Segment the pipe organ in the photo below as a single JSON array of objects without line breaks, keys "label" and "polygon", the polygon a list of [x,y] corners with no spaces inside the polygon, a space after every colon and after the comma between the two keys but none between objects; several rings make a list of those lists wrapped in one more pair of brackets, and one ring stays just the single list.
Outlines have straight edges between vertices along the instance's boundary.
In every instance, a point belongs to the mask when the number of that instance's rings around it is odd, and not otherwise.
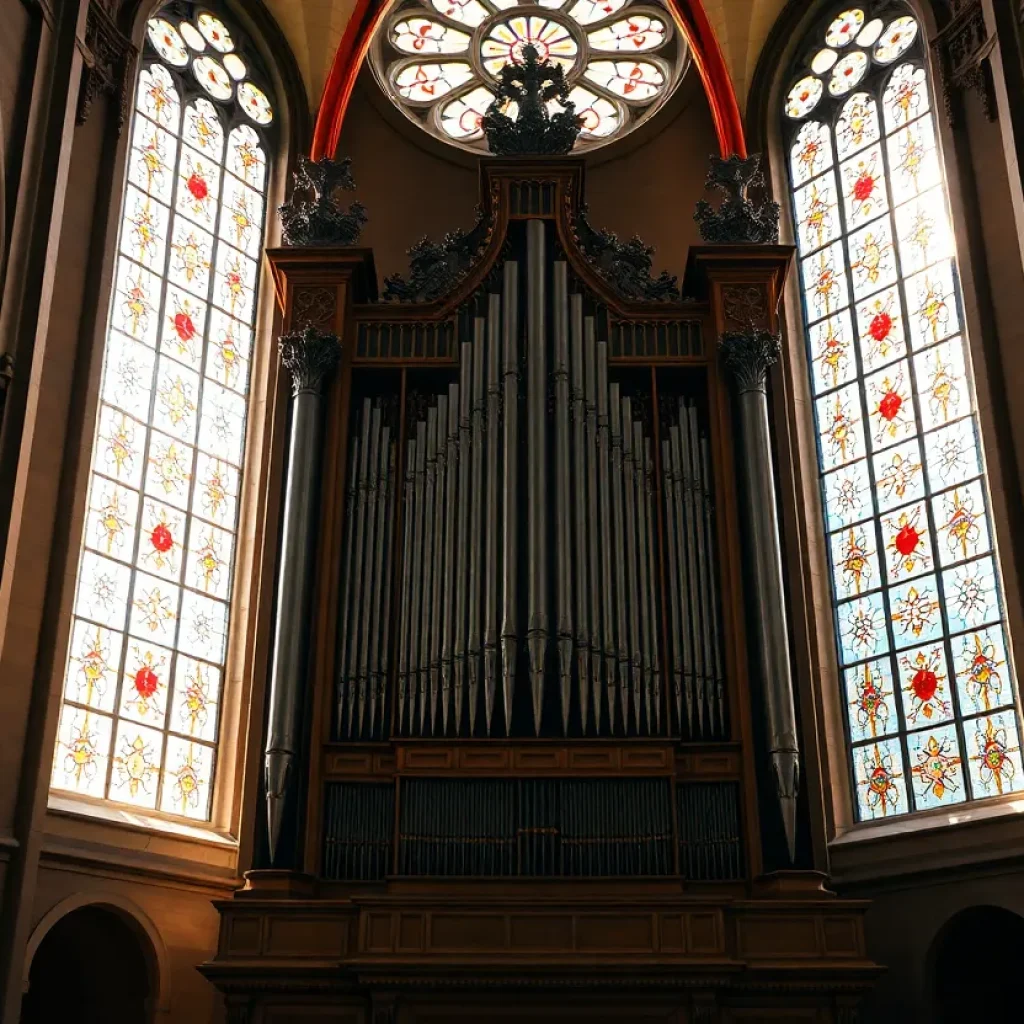
[{"label": "pipe organ", "polygon": [[677,737],[695,741],[728,739],[709,434],[706,411],[687,380],[651,369],[618,370],[598,332],[598,311],[569,272],[542,220],[526,222],[524,261],[507,259],[492,290],[476,298],[464,315],[466,340],[453,349],[458,364],[393,380],[376,376],[352,403],[340,586],[339,651],[333,735],[338,742],[406,737]]},{"label": "pipe organ", "polygon": [[[453,1013],[526,1020],[509,988],[544,1015],[544,1006],[571,1006],[604,1024],[644,1014],[674,1022],[816,1019],[851,1024],[855,1003],[877,969],[863,957],[863,904],[834,899],[816,874],[785,861],[795,845],[795,719],[787,671],[762,672],[755,638],[785,616],[751,604],[751,565],[771,565],[776,550],[752,558],[742,527],[766,497],[742,491],[741,450],[748,466],[770,456],[736,434],[733,396],[715,342],[744,331],[771,330],[791,250],[780,246],[717,246],[692,251],[682,299],[672,281],[651,278],[649,251],[594,230],[585,219],[582,163],[572,160],[489,160],[482,163],[482,215],[474,230],[419,244],[409,277],[390,280],[377,300],[371,254],[358,248],[283,248],[269,253],[286,335],[340,342],[340,366],[323,388],[323,448],[290,451],[320,469],[306,496],[320,510],[308,542],[312,609],[304,670],[275,668],[269,721],[302,719],[303,736],[267,749],[270,811],[264,863],[221,905],[222,949],[203,972],[223,989],[232,1021],[370,1021],[375,1024],[449,1019]],[[292,776],[269,771],[287,747]],[[771,798],[757,777],[782,780]]]}]

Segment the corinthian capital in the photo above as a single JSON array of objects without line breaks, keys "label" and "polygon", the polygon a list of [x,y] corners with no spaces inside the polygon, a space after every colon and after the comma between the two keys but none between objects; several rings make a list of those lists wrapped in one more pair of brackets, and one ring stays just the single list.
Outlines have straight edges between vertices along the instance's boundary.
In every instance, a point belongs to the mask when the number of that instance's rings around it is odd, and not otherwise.
[{"label": "corinthian capital", "polygon": [[719,348],[725,364],[733,373],[738,393],[753,391],[765,392],[768,368],[778,360],[781,350],[781,336],[763,330],[753,330],[744,332],[725,332],[719,340]]},{"label": "corinthian capital", "polygon": [[341,359],[341,344],[335,335],[319,331],[310,326],[301,330],[281,336],[279,340],[279,349],[283,365],[291,373],[293,397],[303,393],[320,394],[325,378]]}]

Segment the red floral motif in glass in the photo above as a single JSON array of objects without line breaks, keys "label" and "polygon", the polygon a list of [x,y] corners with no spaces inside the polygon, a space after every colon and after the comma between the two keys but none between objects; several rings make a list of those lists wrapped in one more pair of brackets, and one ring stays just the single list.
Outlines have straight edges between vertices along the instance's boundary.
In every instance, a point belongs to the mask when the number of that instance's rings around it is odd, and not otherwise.
[{"label": "red floral motif in glass", "polygon": [[161,553],[166,553],[173,546],[173,538],[170,529],[162,523],[154,528],[151,534],[151,542],[156,550]]},{"label": "red floral motif in glass", "polygon": [[869,325],[869,331],[873,339],[878,342],[883,341],[891,331],[893,324],[892,318],[888,313],[880,312],[873,317]]},{"label": "red floral motif in glass", "polygon": [[920,534],[913,526],[908,524],[902,527],[897,534],[894,540],[895,547],[900,554],[906,558],[914,552],[920,543]]},{"label": "red floral motif in glass", "polygon": [[207,183],[203,177],[194,171],[186,181],[186,186],[193,197],[198,201],[204,201],[207,197],[209,193],[209,188]]},{"label": "red floral motif in glass", "polygon": [[938,684],[936,673],[926,668],[921,668],[914,675],[911,682],[912,688],[917,698],[923,703],[930,701],[934,696],[937,690]]},{"label": "red floral motif in glass", "polygon": [[889,390],[880,401],[878,407],[878,411],[883,418],[891,422],[898,415],[904,400],[894,391]]},{"label": "red floral motif in glass", "polygon": [[135,676],[134,683],[137,692],[144,698],[148,698],[154,695],[159,685],[159,679],[155,672],[148,666],[144,666],[137,671]]}]

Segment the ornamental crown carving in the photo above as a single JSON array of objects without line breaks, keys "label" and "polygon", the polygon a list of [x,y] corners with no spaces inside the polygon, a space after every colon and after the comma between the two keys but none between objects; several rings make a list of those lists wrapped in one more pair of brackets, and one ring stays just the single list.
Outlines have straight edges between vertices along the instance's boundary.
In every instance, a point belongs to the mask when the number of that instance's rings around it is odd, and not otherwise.
[{"label": "ornamental crown carving", "polygon": [[[569,99],[569,89],[562,67],[548,60],[540,61],[537,47],[527,44],[522,50],[523,62],[506,64],[501,70],[494,100],[483,117],[482,125],[491,153],[498,156],[543,155],[565,155],[572,149],[581,131],[582,119],[575,113],[575,106]],[[502,109],[513,101],[519,107],[514,121]],[[552,114],[546,106],[552,99],[565,109]]]},{"label": "ornamental crown carving", "polygon": [[758,154],[743,159],[734,154],[727,159],[712,156],[705,187],[723,192],[725,197],[717,209],[704,199],[698,202],[694,218],[699,227],[702,239],[706,242],[720,244],[777,244],[779,237],[780,204],[770,200],[755,202],[748,195],[750,188],[761,188],[765,185]]},{"label": "ornamental crown carving", "polygon": [[768,369],[778,360],[781,353],[781,336],[766,330],[752,329],[748,331],[724,332],[719,341],[719,348],[726,366],[732,372],[739,393],[766,390]]},{"label": "ornamental crown carving", "polygon": [[288,202],[279,207],[284,240],[287,245],[302,246],[354,245],[358,240],[363,226],[367,220],[365,208],[359,201],[354,202],[345,210],[335,197],[337,192],[354,190],[355,184],[350,171],[351,158],[336,161],[326,157],[314,161],[300,155],[298,168],[293,175],[293,190]]},{"label": "ornamental crown carving", "polygon": [[310,325],[301,330],[283,335],[279,338],[279,349],[283,366],[291,373],[293,397],[303,393],[320,393],[326,376],[334,369],[341,357],[341,346],[338,338],[333,334],[321,332]]}]

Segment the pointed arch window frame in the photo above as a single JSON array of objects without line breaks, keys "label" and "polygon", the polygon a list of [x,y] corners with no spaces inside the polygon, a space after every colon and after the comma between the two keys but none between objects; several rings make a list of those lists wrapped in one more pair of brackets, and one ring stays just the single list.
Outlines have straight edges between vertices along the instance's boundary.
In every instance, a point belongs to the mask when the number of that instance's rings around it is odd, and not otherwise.
[{"label": "pointed arch window frame", "polygon": [[[807,352],[806,366],[808,373],[793,377],[798,394],[808,395],[815,436],[815,477],[817,481],[819,512],[806,520],[807,529],[816,531],[822,542],[827,566],[829,601],[835,630],[834,669],[828,673],[838,686],[838,694],[824,698],[827,705],[837,704],[845,742],[844,752],[852,797],[851,820],[859,825],[889,821],[908,822],[907,813],[923,821],[935,817],[927,812],[953,811],[966,805],[974,807],[980,799],[992,802],[1024,788],[1020,748],[1021,727],[1019,691],[1012,670],[1012,651],[999,567],[991,499],[988,493],[988,474],[984,460],[984,448],[971,366],[967,316],[963,306],[963,293],[957,269],[957,251],[950,211],[949,187],[942,158],[942,140],[937,121],[941,114],[922,24],[919,14],[907,3],[824,4],[816,15],[804,37],[806,42],[799,54],[797,67],[781,84],[779,104],[770,116],[782,125],[778,182],[783,183],[788,198],[789,218],[798,247],[794,292],[799,294],[797,319],[802,345]],[[840,618],[841,609],[856,604],[861,595],[842,592],[841,571],[830,535],[836,524],[829,521],[829,494],[824,482],[827,474],[822,461],[820,400],[823,395],[835,395],[849,387],[855,390],[861,420],[865,425],[871,416],[866,402],[864,382],[880,369],[906,364],[908,375],[915,374],[915,365],[928,353],[947,347],[951,341],[959,340],[965,366],[962,378],[968,389],[968,410],[960,421],[970,423],[977,453],[979,486],[989,544],[986,551],[976,551],[972,557],[991,558],[993,565],[991,595],[998,605],[998,617],[985,621],[1001,632],[1002,671],[1005,698],[991,716],[1005,715],[1004,725],[1008,724],[1006,749],[999,755],[1011,759],[1013,767],[1011,784],[995,792],[985,792],[974,767],[983,763],[984,745],[965,733],[964,722],[975,723],[986,717],[988,712],[969,707],[961,713],[961,701],[966,707],[969,698],[954,676],[954,658],[949,637],[958,639],[969,634],[967,629],[949,629],[945,618],[938,639],[948,671],[947,686],[951,716],[941,720],[951,722],[960,761],[959,793],[954,792],[954,801],[922,799],[914,804],[913,787],[926,781],[926,772],[915,772],[916,761],[911,760],[907,738],[922,727],[920,722],[908,725],[906,698],[915,699],[912,687],[901,693],[898,658],[915,652],[915,644],[897,645],[893,637],[888,594],[900,585],[888,579],[889,567],[881,533],[882,516],[873,503],[874,475],[869,477],[869,513],[855,519],[853,524],[868,527],[873,534],[875,585],[863,590],[877,595],[885,615],[885,641],[880,657],[889,661],[891,669],[889,690],[890,712],[898,728],[889,727],[877,736],[895,744],[893,762],[903,774],[903,806],[895,813],[872,813],[863,801],[863,794],[872,788],[872,773],[856,763],[853,751],[866,749],[876,738],[870,735],[870,720],[865,728],[862,694],[849,687],[849,668],[871,664],[876,655],[868,655],[861,659],[845,658]],[[924,70],[924,81],[929,100],[928,111],[907,119],[906,124],[917,124],[929,116],[934,118],[932,129],[938,179],[932,185],[940,191],[950,238],[948,258],[953,271],[951,287],[956,299],[955,315],[959,322],[959,330],[948,332],[932,345],[912,344],[908,325],[905,354],[864,371],[856,318],[851,316],[846,335],[853,367],[840,383],[824,387],[815,367],[814,334],[816,329],[828,323],[830,316],[840,316],[846,309],[852,314],[863,302],[885,291],[882,286],[863,290],[857,295],[845,258],[842,265],[849,297],[824,315],[810,315],[803,263],[817,252],[826,252],[833,244],[846,257],[848,240],[866,225],[888,221],[892,226],[893,259],[895,270],[893,286],[901,312],[909,311],[906,285],[913,273],[904,273],[900,262],[898,226],[892,215],[898,206],[909,206],[914,200],[896,202],[892,194],[889,159],[889,142],[904,126],[898,125],[891,129],[886,126],[881,106],[886,84],[897,69],[909,63]],[[822,47],[825,30],[839,13],[855,7],[866,11],[864,23],[868,24],[877,11],[886,24],[899,16],[913,16],[918,26],[917,37],[905,51],[880,69],[873,61],[863,79],[843,96],[829,100],[828,71],[822,73],[824,95],[805,116],[794,118],[787,116],[785,108],[794,85],[810,71],[811,62]],[[844,105],[855,93],[869,91],[879,103],[880,138],[857,149],[862,155],[876,146],[885,174],[885,200],[879,213],[863,217],[851,228],[846,224],[849,213],[838,185],[840,164],[857,156],[851,152],[840,158],[834,146],[835,128]],[[813,181],[820,182],[826,179],[833,174],[837,183],[832,201],[818,204],[829,208],[835,223],[822,246],[801,237],[801,211],[798,207],[797,192]],[[825,121],[830,150],[828,163],[798,181],[793,171],[792,155],[796,138],[802,126],[814,121]],[[907,580],[935,579],[938,598],[944,603],[937,609],[943,616],[948,605],[941,589],[944,579],[958,564],[965,565],[967,560],[940,560],[937,546],[932,543],[933,568],[926,572],[907,573]],[[910,438],[920,447],[920,439],[930,430],[938,433],[942,428],[921,415],[922,388],[910,376],[907,396],[915,419]],[[929,535],[935,536],[932,504],[943,487],[930,488],[925,451],[921,450],[922,474],[927,488],[921,498]],[[894,451],[899,445],[875,445],[864,437],[859,462],[869,466],[877,451]],[[911,498],[889,506],[896,513],[911,506]],[[841,809],[837,813],[837,822],[844,819]],[[830,108],[832,113],[823,117],[821,112]],[[793,362],[794,367],[805,364],[798,359]],[[838,463],[849,465],[856,461],[851,459]],[[884,774],[891,774],[883,763]],[[933,731],[926,721],[925,730]],[[804,226],[812,219],[804,217]],[[804,203],[805,215],[810,204]],[[929,645],[920,642],[918,649]],[[978,792],[968,789],[973,785]]]},{"label": "pointed arch window frame", "polygon": [[[144,826],[162,828],[188,836],[198,836],[211,829],[225,838],[231,837],[237,810],[237,779],[224,779],[218,771],[222,753],[229,752],[228,762],[236,761],[236,750],[226,751],[246,730],[245,716],[238,713],[238,709],[217,707],[213,724],[203,723],[200,733],[193,734],[189,729],[171,729],[170,716],[182,706],[181,693],[175,694],[173,687],[179,675],[177,660],[189,654],[181,649],[177,638],[164,649],[170,656],[165,666],[164,721],[159,731],[162,756],[169,757],[170,739],[186,740],[193,744],[204,744],[209,753],[208,791],[201,803],[201,813],[194,813],[194,807],[167,806],[162,787],[171,784],[162,770],[149,802],[119,800],[105,792],[94,795],[55,785],[60,757],[66,759],[75,753],[66,742],[63,719],[65,708],[89,709],[95,714],[105,713],[87,702],[66,700],[66,692],[77,652],[78,666],[82,667],[81,648],[76,652],[77,624],[85,620],[78,617],[78,591],[81,580],[81,560],[88,552],[90,526],[95,525],[95,510],[92,496],[102,421],[111,352],[110,338],[116,333],[114,317],[119,296],[120,267],[125,261],[124,237],[128,227],[128,201],[133,187],[132,166],[138,124],[146,115],[140,112],[143,76],[155,66],[162,67],[173,81],[178,95],[179,125],[173,139],[174,165],[171,169],[171,192],[165,200],[163,273],[157,278],[157,327],[153,329],[150,347],[151,374],[148,417],[140,418],[145,447],[140,456],[148,461],[150,436],[158,426],[154,420],[158,383],[162,370],[162,361],[170,363],[171,359],[163,350],[163,333],[166,327],[163,306],[170,303],[170,293],[176,285],[170,280],[171,236],[176,217],[189,217],[179,212],[179,161],[188,141],[184,135],[184,119],[188,106],[207,101],[213,108],[221,129],[221,154],[216,167],[221,185],[225,185],[230,176],[228,148],[232,132],[244,125],[253,133],[262,152],[262,162],[258,169],[263,182],[258,190],[262,208],[254,238],[247,243],[243,239],[235,242],[251,264],[249,312],[236,323],[248,330],[248,351],[244,354],[236,349],[230,354],[244,363],[243,370],[248,376],[239,390],[236,383],[234,395],[243,404],[240,422],[236,424],[237,462],[233,513],[229,521],[219,524],[213,522],[216,516],[197,514],[193,491],[189,492],[186,507],[175,509],[183,528],[199,523],[208,528],[222,526],[221,533],[229,533],[230,555],[221,565],[222,572],[215,596],[199,594],[209,600],[219,600],[225,610],[220,658],[205,662],[221,672],[217,701],[223,705],[225,697],[234,701],[248,688],[237,680],[238,654],[234,651],[239,623],[232,620],[241,593],[248,593],[247,579],[239,579],[238,570],[243,567],[248,576],[252,554],[248,551],[240,558],[241,525],[252,519],[252,512],[245,509],[255,496],[245,480],[254,456],[264,459],[264,454],[251,451],[248,443],[254,431],[250,415],[254,398],[264,396],[268,366],[266,356],[257,345],[258,333],[267,320],[266,297],[259,292],[270,290],[260,273],[263,248],[271,221],[268,215],[275,193],[282,159],[280,151],[285,142],[278,117],[272,113],[270,124],[261,124],[241,111],[236,100],[237,85],[232,87],[230,98],[221,102],[200,87],[192,76],[192,58],[197,55],[190,50],[188,62],[176,67],[158,55],[147,30],[154,18],[169,17],[176,21],[208,14],[223,20],[235,39],[232,49],[246,65],[246,76],[236,81],[253,81],[263,95],[269,97],[275,93],[256,47],[245,39],[242,28],[234,28],[237,19],[229,12],[222,14],[208,5],[173,0],[168,4],[154,6],[138,24],[142,42],[142,54],[136,65],[131,97],[132,113],[119,150],[125,152],[123,184],[111,200],[111,212],[117,215],[117,227],[113,233],[111,259],[114,269],[111,275],[109,303],[104,310],[102,334],[96,336],[102,367],[97,390],[95,428],[90,420],[84,428],[95,440],[84,452],[87,468],[85,521],[80,532],[72,535],[78,568],[73,589],[67,660],[60,668],[61,686],[60,709],[62,721],[59,725],[50,788],[50,806],[62,810],[77,810],[131,821]],[[228,210],[227,198],[218,193],[212,219],[208,224],[211,246],[208,263],[208,282],[205,295],[186,296],[206,305],[206,332],[202,336],[202,349],[194,367],[193,381],[199,388],[193,410],[191,468],[195,476],[196,459],[205,457],[212,462],[211,446],[201,444],[203,403],[202,388],[209,383],[226,392],[231,392],[232,381],[216,381],[208,371],[208,364],[214,357],[211,326],[215,312],[214,291],[217,286],[218,249],[226,249],[231,242],[225,233],[224,216]],[[117,723],[128,719],[121,714],[123,689],[133,678],[126,661],[132,623],[128,617],[129,605],[126,610],[121,633],[120,663],[115,664],[113,682],[115,693],[107,712],[111,722],[111,743],[115,743]],[[129,565],[130,586],[135,585],[137,575],[144,572],[135,553],[144,539],[143,505],[149,496],[145,492],[149,465],[144,461],[137,483],[134,533],[130,558],[122,560],[122,567]],[[189,563],[199,564],[201,553],[193,544],[193,550],[179,549],[177,589],[184,594]],[[235,190],[242,194],[241,184],[252,185],[245,167],[236,179],[232,179]],[[227,782],[234,795],[226,801],[217,795]],[[207,45],[205,56],[222,56],[225,51],[218,52],[218,47]],[[113,775],[113,760],[106,767],[107,788]],[[227,306],[221,302],[221,320],[231,319]],[[195,216],[185,223],[194,228],[199,226],[199,218]],[[265,435],[267,424],[257,424],[256,434]],[[191,651],[193,661],[202,662],[204,654]],[[264,478],[266,467],[261,466],[256,476]],[[176,368],[188,370],[188,366],[181,362]],[[133,265],[145,269],[145,260]],[[189,538],[182,536],[183,545],[189,544]],[[230,729],[225,729],[225,721],[230,719]],[[221,354],[226,355],[225,346],[221,346]],[[178,288],[183,295],[188,288]],[[260,388],[253,390],[258,379]]]}]

